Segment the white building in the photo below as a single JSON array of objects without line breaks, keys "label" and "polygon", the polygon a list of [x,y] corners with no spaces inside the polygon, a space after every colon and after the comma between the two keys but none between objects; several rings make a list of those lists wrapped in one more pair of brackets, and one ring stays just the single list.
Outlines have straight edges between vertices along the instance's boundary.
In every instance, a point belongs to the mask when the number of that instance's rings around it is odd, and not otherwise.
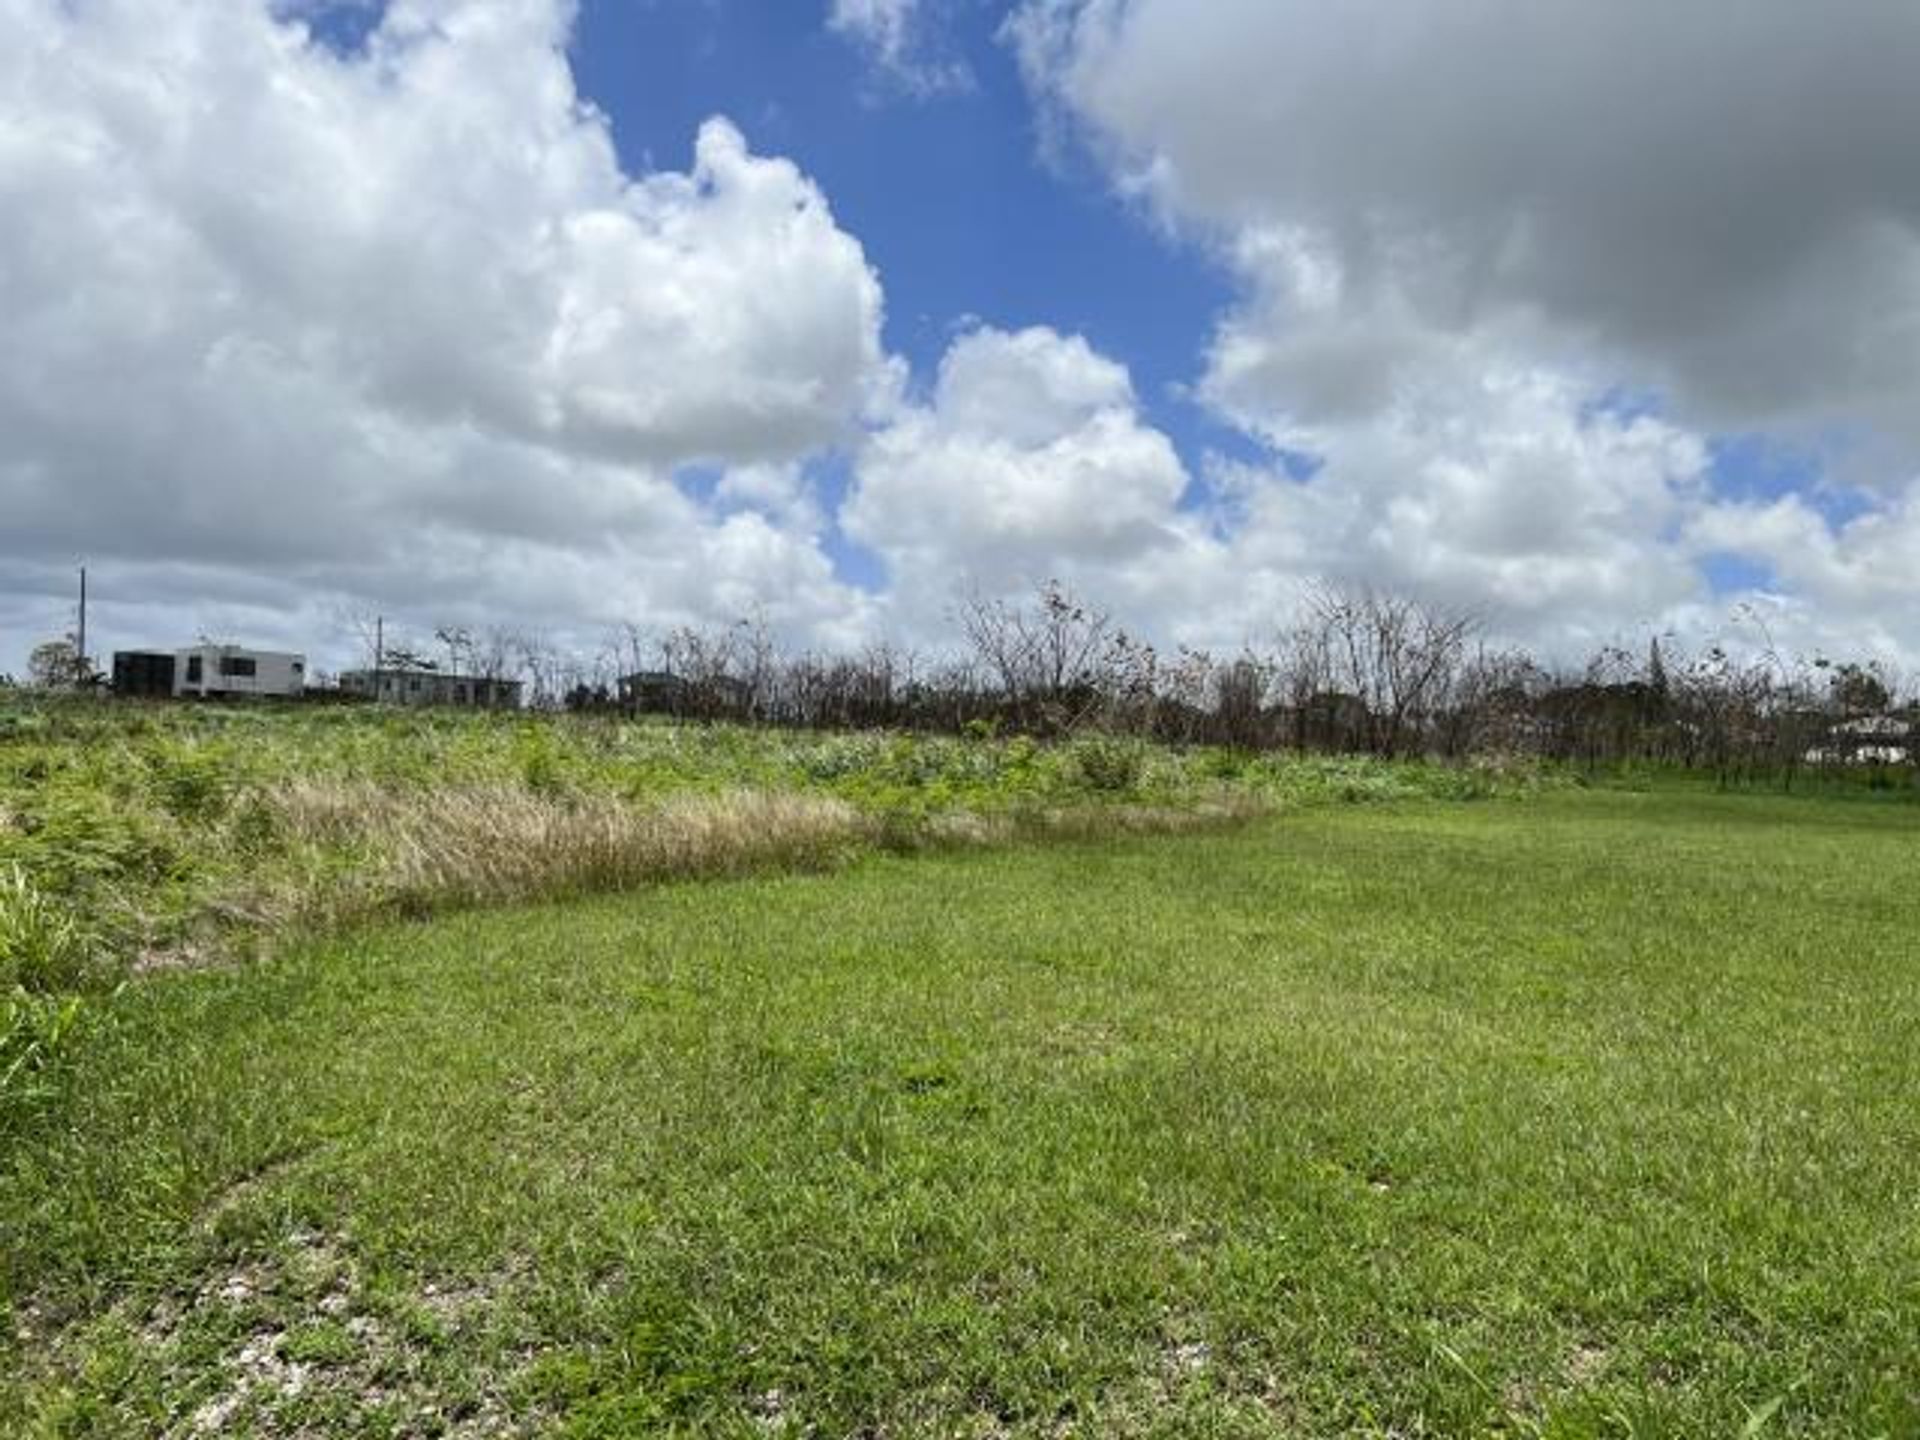
[{"label": "white building", "polygon": [[518,680],[429,670],[385,668],[344,672],[339,678],[340,687],[344,692],[391,704],[497,709],[519,709],[523,684]]},{"label": "white building", "polygon": [[1895,715],[1870,715],[1833,726],[1827,743],[1805,751],[1806,763],[1820,765],[1905,765],[1912,758],[1916,727],[1910,720]]},{"label": "white building", "polygon": [[305,689],[305,658],[302,654],[255,650],[233,645],[204,644],[176,651],[172,693],[176,696],[198,698],[233,697],[296,697]]}]

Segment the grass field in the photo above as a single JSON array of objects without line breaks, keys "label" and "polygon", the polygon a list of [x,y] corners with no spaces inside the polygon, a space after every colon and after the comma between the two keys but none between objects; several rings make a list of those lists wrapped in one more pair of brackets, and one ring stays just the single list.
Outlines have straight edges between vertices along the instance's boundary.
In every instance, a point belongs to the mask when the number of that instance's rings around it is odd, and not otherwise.
[{"label": "grass field", "polygon": [[[0,878],[17,872],[49,903],[80,921],[108,958],[158,957],[164,964],[282,932],[508,900],[570,896],[649,879],[826,861],[849,849],[916,846],[956,836],[1045,832],[1076,816],[1098,829],[1119,810],[1163,817],[1242,812],[1331,798],[1471,797],[1536,789],[1545,776],[1536,766],[1446,767],[1170,748],[1099,736],[1045,746],[1024,738],[821,733],[571,715],[401,710],[363,706],[221,706],[48,700],[0,689]],[[0,989],[14,979],[0,944]]]},{"label": "grass field", "polygon": [[625,896],[387,926],[287,952],[265,966],[150,978],[120,997],[116,1024],[85,1048],[57,1116],[8,1147],[0,1189],[10,1339],[0,1355],[0,1432],[31,1434],[1402,1435],[1911,1435],[1920,1433],[1920,875],[1910,806],[1673,794],[1561,793],[1516,803],[1313,808],[1224,834],[864,858],[837,872],[670,884]]},{"label": "grass field", "polygon": [[374,706],[149,704],[38,696],[0,686],[0,1142],[53,1107],[76,1053],[111,1012],[113,990],[131,975],[220,966],[372,922],[630,890],[664,881],[836,868],[863,854],[1003,844],[1022,839],[1186,832],[1325,801],[1512,797],[1571,782],[1535,763],[1504,761],[1455,766],[1168,747],[1099,734],[1044,745],[1020,736],[793,732],[761,727],[685,725],[608,715],[400,710]]}]

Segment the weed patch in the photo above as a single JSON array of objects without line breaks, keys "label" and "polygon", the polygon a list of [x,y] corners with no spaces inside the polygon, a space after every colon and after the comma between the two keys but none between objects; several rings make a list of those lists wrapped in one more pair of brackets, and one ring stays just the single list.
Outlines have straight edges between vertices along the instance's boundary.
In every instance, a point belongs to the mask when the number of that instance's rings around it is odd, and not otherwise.
[{"label": "weed patch", "polygon": [[580,894],[701,873],[731,874],[772,865],[820,866],[872,845],[897,849],[1020,836],[1115,834],[1216,824],[1221,816],[1322,803],[1522,795],[1543,783],[1537,767],[1448,767],[1175,750],[1099,735],[1046,746],[1024,737],[798,733],[588,717],[333,708],[267,710],[12,699],[0,732],[0,876],[19,875],[71,917],[85,915],[96,953],[125,967],[144,955],[150,970],[372,915]]}]

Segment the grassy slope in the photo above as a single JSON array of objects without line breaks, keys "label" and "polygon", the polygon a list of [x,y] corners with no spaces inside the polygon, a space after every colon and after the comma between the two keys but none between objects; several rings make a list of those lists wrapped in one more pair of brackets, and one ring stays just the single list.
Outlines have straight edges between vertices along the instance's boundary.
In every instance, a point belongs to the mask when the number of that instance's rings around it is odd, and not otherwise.
[{"label": "grassy slope", "polygon": [[118,1039],[90,1051],[61,1130],[16,1147],[0,1180],[0,1238],[26,1339],[0,1361],[0,1427],[140,1434],[202,1422],[420,1434],[433,1412],[458,1434],[569,1424],[579,1433],[863,1433],[1420,1434],[1901,1434],[1920,1430],[1920,1171],[1913,825],[1904,807],[1608,794],[1493,806],[1320,810],[1235,835],[867,861],[842,874],[674,886],[619,900],[476,915],[320,946],[259,971],[174,977],[137,988]]},{"label": "grassy slope", "polygon": [[1534,765],[1490,762],[1458,767],[1171,748],[1097,735],[1060,743],[880,733],[821,734],[566,715],[393,710],[368,707],[156,705],[38,697],[0,688],[0,1144],[54,1108],[77,1051],[112,1010],[111,991],[130,974],[214,965],[373,921],[625,890],[669,880],[834,867],[864,853],[1088,835],[1190,831],[1328,799],[1468,798],[1521,794],[1571,782]]},{"label": "grassy slope", "polygon": [[[1165,816],[1254,809],[1348,793],[1470,795],[1535,787],[1542,778],[1531,769],[1452,769],[1337,759],[1261,758],[1096,739],[1061,745],[883,734],[820,734],[547,715],[401,711],[363,707],[235,707],[46,701],[0,691],[0,880],[31,885],[35,899],[78,922],[110,960],[223,953],[261,935],[493,901],[561,896],[684,872],[720,873],[881,844],[919,844],[956,820],[1017,831],[1065,812],[1153,809]],[[0,992],[17,978],[6,941],[9,891],[0,885]]]}]

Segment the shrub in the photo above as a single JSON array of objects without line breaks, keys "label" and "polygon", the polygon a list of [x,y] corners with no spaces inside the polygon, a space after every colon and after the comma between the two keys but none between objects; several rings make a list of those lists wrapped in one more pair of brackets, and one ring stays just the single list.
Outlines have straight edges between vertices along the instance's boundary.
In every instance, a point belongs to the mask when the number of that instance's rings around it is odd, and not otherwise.
[{"label": "shrub", "polygon": [[28,790],[10,826],[0,827],[0,863],[18,862],[42,893],[76,898],[114,886],[151,884],[170,873],[179,861],[183,838],[176,827],[152,809],[125,802],[103,786],[69,778]]},{"label": "shrub", "polygon": [[284,844],[281,813],[265,794],[257,791],[251,793],[233,809],[227,836],[235,851],[242,856],[255,859],[272,854]]},{"label": "shrub", "polygon": [[529,791],[537,795],[554,796],[565,790],[565,778],[562,761],[548,730],[543,727],[527,727],[518,737],[513,748],[523,783]]},{"label": "shrub", "polygon": [[20,866],[10,865],[0,869],[0,988],[49,993],[82,989],[94,979],[94,943],[69,911],[39,890]]},{"label": "shrub", "polygon": [[866,735],[830,736],[800,750],[796,761],[800,774],[807,780],[817,782],[831,782],[862,775],[874,768],[879,750],[873,738]]},{"label": "shrub", "polygon": [[234,787],[228,757],[213,749],[188,746],[171,746],[148,753],[151,786],[161,807],[185,823],[213,820],[225,811]]},{"label": "shrub", "polygon": [[1138,789],[1145,767],[1145,754],[1138,745],[1108,737],[1097,737],[1074,743],[1070,752],[1071,773],[1086,788],[1099,793],[1128,793]]},{"label": "shrub", "polygon": [[18,865],[0,868],[0,1134],[5,1134],[54,1097],[83,1035],[100,1012],[80,991],[103,978],[93,941],[69,912],[37,889]]},{"label": "shrub", "polygon": [[1255,757],[1249,752],[1231,748],[1212,747],[1199,751],[1193,763],[1194,773],[1203,778],[1217,780],[1237,780],[1245,776]]},{"label": "shrub", "polygon": [[4,1134],[58,1094],[59,1085],[95,1012],[80,995],[55,996],[35,994],[17,987],[10,993],[0,997],[0,1134]]}]

